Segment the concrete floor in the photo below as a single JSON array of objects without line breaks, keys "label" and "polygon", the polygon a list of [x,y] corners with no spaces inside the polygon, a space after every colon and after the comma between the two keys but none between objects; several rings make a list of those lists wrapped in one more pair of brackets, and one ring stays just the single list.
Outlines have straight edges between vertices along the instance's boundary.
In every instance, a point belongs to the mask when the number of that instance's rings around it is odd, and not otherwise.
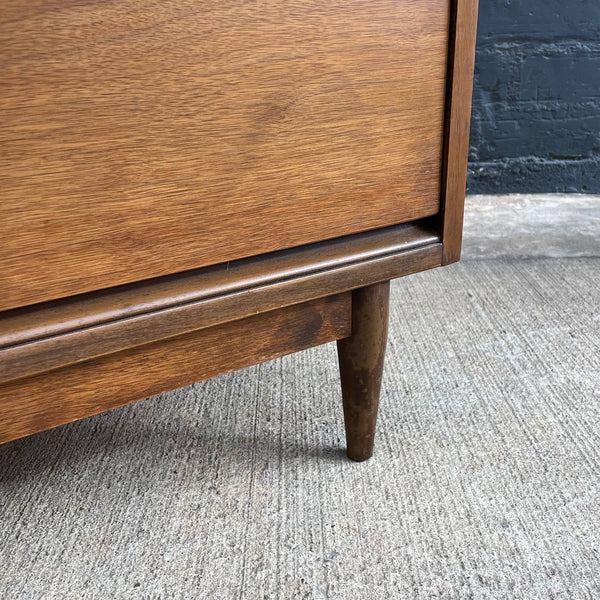
[{"label": "concrete floor", "polygon": [[570,196],[469,197],[466,211],[464,257],[462,263],[398,280],[393,284],[390,336],[375,457],[367,463],[353,464],[343,457],[343,430],[335,351],[331,344],[195,385],[0,447],[0,599],[150,598],[376,600],[394,598],[599,598],[600,590],[600,197]]},{"label": "concrete floor", "polygon": [[467,199],[465,213],[463,255],[463,260],[477,260],[555,258],[600,258],[600,196],[591,195],[557,194],[540,196],[514,194],[502,196],[471,196]]}]

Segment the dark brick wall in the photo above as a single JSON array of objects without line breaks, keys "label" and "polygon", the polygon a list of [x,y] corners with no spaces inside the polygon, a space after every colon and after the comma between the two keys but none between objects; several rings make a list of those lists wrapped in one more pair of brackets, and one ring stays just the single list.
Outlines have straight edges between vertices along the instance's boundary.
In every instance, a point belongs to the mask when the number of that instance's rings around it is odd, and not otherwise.
[{"label": "dark brick wall", "polygon": [[600,192],[600,0],[480,0],[480,8],[474,90],[468,189],[470,193],[529,192]]}]

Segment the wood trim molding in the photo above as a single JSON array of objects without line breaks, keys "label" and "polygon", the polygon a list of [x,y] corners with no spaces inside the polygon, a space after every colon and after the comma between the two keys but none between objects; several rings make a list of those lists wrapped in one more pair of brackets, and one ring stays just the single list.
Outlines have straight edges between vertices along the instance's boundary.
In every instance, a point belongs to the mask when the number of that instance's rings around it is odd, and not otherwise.
[{"label": "wood trim molding", "polygon": [[73,421],[231,371],[246,367],[294,352],[349,336],[351,332],[351,292],[346,292],[242,319],[74,364],[29,377],[0,384],[0,444]]},{"label": "wood trim molding", "polygon": [[442,222],[443,264],[448,264],[459,260],[461,252],[462,230],[468,158],[476,35],[478,7],[478,0],[452,0],[448,65],[448,79],[442,177]]},{"label": "wood trim molding", "polygon": [[0,383],[73,364],[246,317],[361,287],[441,265],[442,249],[438,235],[426,223],[414,222],[345,237],[167,277],[0,313]]}]

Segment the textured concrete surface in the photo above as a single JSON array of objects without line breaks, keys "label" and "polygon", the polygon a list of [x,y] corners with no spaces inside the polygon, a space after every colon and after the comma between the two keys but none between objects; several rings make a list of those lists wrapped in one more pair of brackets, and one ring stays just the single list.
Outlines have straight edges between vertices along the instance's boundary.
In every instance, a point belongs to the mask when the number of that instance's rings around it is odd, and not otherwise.
[{"label": "textured concrete surface", "polygon": [[[390,337],[375,458],[366,463],[354,464],[344,459],[342,419],[335,350],[332,344],[199,384],[0,447],[0,597],[4,599],[143,599],[150,598],[374,600],[396,598],[600,598],[600,260],[598,256],[600,198],[490,198],[469,199],[464,262],[399,280],[393,284]],[[548,248],[530,244],[533,227],[545,232]],[[579,206],[588,223],[578,227],[574,213]],[[502,241],[491,235],[503,227]]]},{"label": "textured concrete surface", "polygon": [[515,194],[511,195],[469,196],[465,212],[465,236],[463,246],[463,260],[495,260],[499,258],[525,259],[536,258],[575,258],[579,257],[600,258],[600,196],[555,194],[543,196]]},{"label": "textured concrete surface", "polygon": [[469,190],[473,193],[542,192],[600,192],[600,3],[596,0],[580,0],[573,2],[558,0],[531,0],[519,2],[507,0],[486,0],[480,4],[471,140]]}]

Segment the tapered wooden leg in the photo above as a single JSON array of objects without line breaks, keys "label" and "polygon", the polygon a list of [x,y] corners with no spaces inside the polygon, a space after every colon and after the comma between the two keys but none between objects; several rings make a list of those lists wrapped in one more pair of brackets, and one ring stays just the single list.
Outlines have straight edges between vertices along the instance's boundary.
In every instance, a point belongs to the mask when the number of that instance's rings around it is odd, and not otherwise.
[{"label": "tapered wooden leg", "polygon": [[348,457],[356,461],[364,461],[372,456],[381,382],[387,339],[389,304],[389,281],[354,290],[352,297],[352,335],[337,342],[342,390]]}]

